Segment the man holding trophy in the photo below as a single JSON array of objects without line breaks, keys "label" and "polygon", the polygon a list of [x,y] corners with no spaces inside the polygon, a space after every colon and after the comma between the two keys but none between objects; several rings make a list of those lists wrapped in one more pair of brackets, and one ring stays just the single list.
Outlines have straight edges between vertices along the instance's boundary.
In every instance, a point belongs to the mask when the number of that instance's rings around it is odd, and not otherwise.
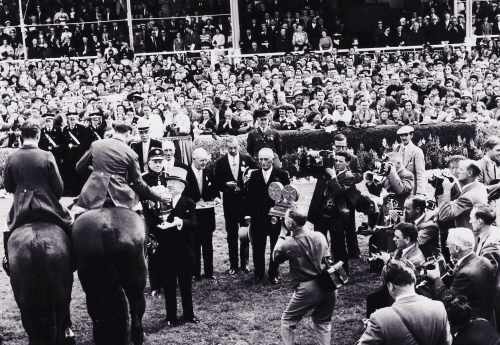
[{"label": "man holding trophy", "polygon": [[[154,264],[154,272],[149,271],[152,289],[163,288],[165,296],[166,320],[168,326],[175,327],[184,322],[198,323],[199,321],[194,315],[192,303],[192,275],[194,259],[193,246],[193,237],[197,224],[195,209],[196,205],[193,200],[183,195],[186,184],[186,170],[175,166],[169,174],[163,173],[163,153],[161,149],[155,148],[149,153],[149,164],[150,172],[144,175],[145,181],[158,193],[166,197],[167,203],[145,202],[145,215],[150,234],[153,234],[158,244],[153,257]],[[182,300],[183,312],[182,318],[177,317],[177,300],[176,296],[178,283]]]}]

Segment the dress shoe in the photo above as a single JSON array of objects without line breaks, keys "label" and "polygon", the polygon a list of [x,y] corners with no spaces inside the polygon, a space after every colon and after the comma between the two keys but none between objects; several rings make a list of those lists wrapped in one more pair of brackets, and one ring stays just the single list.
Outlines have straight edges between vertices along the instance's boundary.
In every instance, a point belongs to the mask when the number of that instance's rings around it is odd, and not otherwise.
[{"label": "dress shoe", "polygon": [[269,281],[271,285],[276,285],[280,283],[282,281],[277,277],[271,277],[273,278],[269,278]]},{"label": "dress shoe", "polygon": [[173,319],[175,320],[165,320],[167,326],[170,327],[176,327],[181,325],[182,323],[182,321],[178,319]]},{"label": "dress shoe", "polygon": [[200,319],[199,319],[195,316],[188,318],[184,318],[183,316],[183,321],[187,323],[191,323],[196,324],[200,323]]},{"label": "dress shoe", "polygon": [[244,265],[244,267],[243,265],[240,271],[247,274],[248,273],[250,273],[250,270],[248,265]]}]

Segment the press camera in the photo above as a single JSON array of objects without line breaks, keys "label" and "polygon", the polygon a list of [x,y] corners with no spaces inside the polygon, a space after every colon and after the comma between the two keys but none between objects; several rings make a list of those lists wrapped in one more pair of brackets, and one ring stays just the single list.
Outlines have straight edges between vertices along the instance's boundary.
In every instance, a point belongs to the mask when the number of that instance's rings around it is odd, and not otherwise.
[{"label": "press camera", "polygon": [[295,203],[298,201],[299,197],[298,191],[293,186],[289,185],[284,186],[278,182],[271,182],[268,188],[268,194],[271,199],[276,203],[270,210],[268,214],[272,217],[270,223],[277,224],[279,220],[284,218],[288,210],[289,210],[295,207]]}]

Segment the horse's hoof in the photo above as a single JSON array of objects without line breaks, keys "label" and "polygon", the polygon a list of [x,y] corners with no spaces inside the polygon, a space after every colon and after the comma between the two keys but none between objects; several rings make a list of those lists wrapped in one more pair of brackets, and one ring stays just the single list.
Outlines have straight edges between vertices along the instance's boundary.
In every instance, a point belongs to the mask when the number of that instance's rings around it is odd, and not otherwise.
[{"label": "horse's hoof", "polygon": [[74,333],[71,328],[67,327],[65,331],[65,337],[64,344],[67,345],[76,345],[75,337]]}]

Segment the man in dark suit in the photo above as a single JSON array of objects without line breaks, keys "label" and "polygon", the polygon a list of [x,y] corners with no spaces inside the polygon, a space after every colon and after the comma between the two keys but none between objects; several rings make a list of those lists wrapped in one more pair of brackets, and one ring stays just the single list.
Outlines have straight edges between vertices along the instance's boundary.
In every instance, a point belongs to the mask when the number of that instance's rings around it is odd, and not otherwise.
[{"label": "man in dark suit", "polygon": [[196,203],[196,216],[198,221],[194,237],[194,249],[195,265],[193,274],[196,281],[201,279],[201,253],[203,253],[204,278],[211,280],[215,279],[213,273],[213,245],[212,241],[215,228],[215,216],[214,207],[220,201],[215,180],[213,173],[207,166],[210,156],[203,148],[196,148],[192,154],[192,165],[189,167],[187,175],[187,185],[184,194]]},{"label": "man in dark suit", "polygon": [[261,148],[258,155],[261,169],[252,172],[246,185],[246,192],[247,196],[246,205],[246,209],[251,218],[250,231],[256,282],[260,282],[264,279],[265,265],[265,252],[268,235],[270,238],[270,258],[268,275],[271,283],[275,284],[279,283],[279,264],[275,263],[273,259],[273,250],[279,236],[281,225],[280,220],[275,224],[272,223],[272,217],[268,215],[270,210],[276,203],[269,197],[268,188],[271,182],[278,182],[284,185],[290,184],[288,173],[284,170],[273,167],[274,152],[269,148]]},{"label": "man in dark suit", "polygon": [[431,215],[426,213],[426,200],[419,196],[412,196],[406,199],[404,206],[405,212],[405,221],[415,224],[418,230],[418,245],[426,258],[433,256],[439,256],[441,251],[439,231],[439,227],[433,220]]},{"label": "man in dark suit", "polygon": [[215,174],[218,190],[223,193],[223,205],[229,256],[230,268],[228,273],[231,275],[236,274],[240,269],[245,273],[249,271],[248,266],[248,243],[241,243],[240,252],[240,265],[238,265],[238,234],[239,226],[244,220],[244,210],[245,206],[244,195],[244,176],[248,169],[253,169],[257,166],[251,157],[239,151],[239,143],[237,137],[231,137],[227,142],[227,147],[228,153],[217,160],[215,164]]},{"label": "man in dark suit", "polygon": [[[336,153],[344,152],[349,153],[349,165],[348,169],[352,176],[352,180],[350,183],[353,185],[360,183],[363,178],[361,167],[357,157],[348,151],[347,139],[345,135],[341,133],[335,135],[333,148]],[[345,217],[346,225],[345,227],[346,231],[346,240],[349,257],[354,258],[359,257],[360,252],[356,234],[355,223],[355,212],[351,205],[349,217]]]},{"label": "man in dark suit", "polygon": [[[398,260],[406,260],[412,263],[416,267],[420,267],[425,262],[425,258],[417,243],[418,232],[416,226],[410,223],[398,223],[394,229],[394,240],[396,249],[393,253],[381,252],[373,255],[372,258],[377,258],[383,261],[384,265],[392,258]],[[387,284],[384,284],[374,292],[369,294],[367,297],[367,317],[370,317],[371,314],[378,309],[385,307],[390,306],[394,301],[387,288]]]},{"label": "man in dark suit", "polygon": [[[169,203],[172,208],[165,222],[158,217],[152,221],[154,232],[158,241],[158,262],[162,262],[159,268],[159,284],[163,287],[165,295],[166,321],[169,326],[174,327],[184,322],[199,323],[199,319],[194,315],[192,297],[193,246],[192,239],[197,227],[197,221],[195,209],[195,202],[183,194],[186,184],[186,177],[187,171],[181,168],[177,168],[164,178],[169,195]],[[182,301],[183,315],[180,320],[177,315],[177,288],[178,284]]]},{"label": "man in dark suit", "polygon": [[278,157],[281,157],[282,151],[282,147],[281,138],[278,132],[274,130],[270,127],[270,116],[268,110],[254,110],[254,118],[257,122],[257,128],[253,129],[248,135],[247,140],[247,151],[252,157],[256,158],[261,148],[267,147],[272,149]]},{"label": "man in dark suit", "polygon": [[132,127],[125,123],[115,123],[113,137],[93,142],[89,149],[77,164],[76,169],[79,173],[83,173],[90,169],[92,171],[82,190],[73,210],[75,214],[81,213],[88,209],[95,209],[105,207],[122,207],[133,209],[137,206],[140,198],[149,200],[166,202],[167,198],[153,191],[142,179],[139,168],[138,156],[127,144],[131,137]]},{"label": "man in dark suit", "polygon": [[141,173],[147,171],[147,164],[148,154],[151,149],[155,147],[162,147],[161,141],[151,138],[149,133],[150,127],[149,121],[144,118],[140,118],[137,123],[137,127],[141,141],[136,143],[131,144],[132,149],[136,152],[139,158],[139,165]]},{"label": "man in dark suit", "polygon": [[344,269],[348,272],[348,260],[350,256],[357,256],[359,252],[349,252],[349,250],[354,250],[357,248],[348,248],[348,242],[357,243],[356,239],[349,238],[356,235],[352,229],[353,226],[352,219],[356,209],[360,210],[369,211],[367,209],[363,209],[362,204],[367,202],[356,188],[354,182],[355,178],[348,168],[351,156],[348,152],[338,152],[335,156],[335,162],[333,167],[325,167],[324,172],[318,179],[309,208],[308,220],[315,225],[315,230],[321,232],[326,236],[330,232],[331,251],[335,262],[344,261]]},{"label": "man in dark suit", "polygon": [[474,252],[474,247],[476,242],[473,232],[468,228],[463,227],[450,229],[447,242],[450,252],[451,259],[455,265],[451,282],[447,288],[440,277],[440,273],[438,268],[428,271],[427,274],[433,283],[433,287],[437,296],[443,297],[448,289],[459,295],[463,295],[467,297],[472,308],[473,317],[481,317],[490,320],[494,326],[494,306],[496,279],[496,270],[489,260],[483,257],[477,256]]},{"label": "man in dark suit", "polygon": [[9,232],[4,232],[4,246],[6,259],[7,257],[7,240],[11,231],[26,223],[35,222],[49,222],[58,225],[69,233],[72,222],[70,214],[59,202],[64,188],[62,179],[52,153],[38,149],[41,130],[36,122],[28,120],[21,126],[21,133],[23,141],[23,147],[8,157],[4,171],[4,186],[7,192],[14,194],[12,206],[9,212],[7,222]]},{"label": "man in dark suit", "polygon": [[62,173],[65,184],[65,194],[72,196],[78,195],[82,187],[84,182],[81,176],[77,174],[75,168],[76,164],[90,146],[90,134],[88,128],[78,123],[78,113],[68,113],[67,115],[68,125],[63,130],[63,146],[64,150],[63,169]]},{"label": "man in dark suit", "polygon": [[432,300],[423,296],[416,294],[415,289],[416,278],[413,265],[406,261],[392,260],[384,267],[383,274],[389,293],[395,301],[392,306],[380,309],[371,314],[364,332],[359,340],[357,345],[384,344],[417,344],[436,345],[451,344],[452,338],[445,308],[442,302]]},{"label": "man in dark suit", "polygon": [[107,129],[107,124],[103,117],[103,113],[99,112],[96,112],[89,115],[90,120],[90,124],[89,128],[90,132],[90,141],[93,142],[105,138],[105,134]]}]

